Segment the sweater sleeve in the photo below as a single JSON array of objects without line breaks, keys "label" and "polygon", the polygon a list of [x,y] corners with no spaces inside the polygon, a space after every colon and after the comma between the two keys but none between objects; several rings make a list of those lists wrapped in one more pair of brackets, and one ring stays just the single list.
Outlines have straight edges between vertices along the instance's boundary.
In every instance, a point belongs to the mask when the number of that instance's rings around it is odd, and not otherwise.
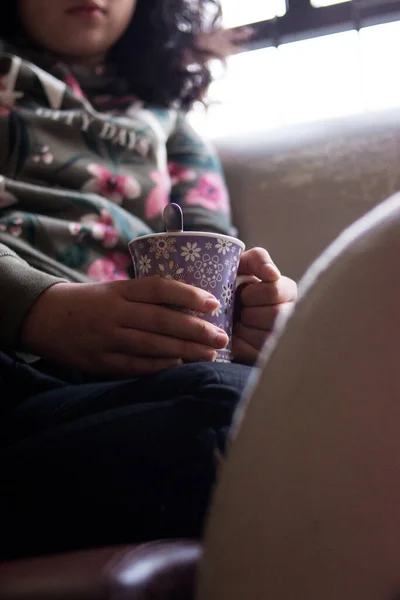
[{"label": "sweater sleeve", "polygon": [[6,349],[17,350],[19,333],[24,318],[31,307],[41,294],[54,284],[64,282],[65,280],[44,273],[32,267],[6,246],[0,244],[0,347]]},{"label": "sweater sleeve", "polygon": [[201,138],[188,122],[185,116],[181,112],[178,116],[176,126],[167,143],[168,165],[172,186],[171,201],[180,205],[184,212],[185,220],[184,226],[186,230],[208,231],[232,235],[237,235],[237,230],[232,226],[230,200],[219,158],[211,144]]}]

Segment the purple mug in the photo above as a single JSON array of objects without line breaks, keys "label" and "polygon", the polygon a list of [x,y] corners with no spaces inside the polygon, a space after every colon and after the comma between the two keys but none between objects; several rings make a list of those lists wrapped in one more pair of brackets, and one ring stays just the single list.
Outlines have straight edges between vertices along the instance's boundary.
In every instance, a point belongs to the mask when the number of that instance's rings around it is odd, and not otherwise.
[{"label": "purple mug", "polygon": [[214,295],[220,301],[220,307],[208,314],[195,314],[199,317],[226,331],[230,341],[225,349],[217,351],[216,362],[232,362],[232,333],[235,295],[239,262],[245,246],[240,240],[229,236],[219,234],[198,232],[168,232],[143,236],[130,242],[129,249],[133,259],[136,277],[145,277],[157,275],[164,278],[181,281],[200,288]]}]

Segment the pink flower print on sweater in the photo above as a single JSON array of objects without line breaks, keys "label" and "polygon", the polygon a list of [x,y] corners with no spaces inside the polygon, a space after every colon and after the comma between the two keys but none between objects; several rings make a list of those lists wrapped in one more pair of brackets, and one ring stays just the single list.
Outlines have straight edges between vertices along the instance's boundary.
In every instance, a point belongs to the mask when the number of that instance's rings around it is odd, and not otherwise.
[{"label": "pink flower print on sweater", "polygon": [[32,160],[36,163],[43,163],[46,165],[51,165],[54,160],[54,156],[51,152],[49,146],[35,145],[33,148]]},{"label": "pink flower print on sweater", "polygon": [[14,217],[16,218],[11,219],[10,224],[9,222],[8,232],[14,237],[20,237],[22,233],[22,231],[23,219],[19,217]]},{"label": "pink flower print on sweater", "polygon": [[89,277],[99,282],[116,281],[130,279],[127,270],[131,263],[131,259],[125,254],[118,252],[108,253],[106,257],[95,260],[90,266],[87,273]]},{"label": "pink flower print on sweater", "polygon": [[87,168],[88,172],[94,177],[86,182],[82,188],[82,191],[96,193],[116,204],[121,204],[125,200],[138,198],[141,193],[141,187],[138,181],[133,176],[117,175],[102,166],[94,164],[90,164]]},{"label": "pink flower print on sweater", "polygon": [[230,208],[229,203],[229,196],[223,179],[218,173],[209,172],[200,177],[197,187],[190,190],[186,197],[186,203],[190,205],[198,205],[202,206],[208,210],[228,213]]},{"label": "pink flower print on sweater", "polygon": [[68,86],[76,97],[80,99],[84,99],[86,97],[85,96],[78,82],[75,77],[71,74],[70,73],[66,75],[64,79],[64,83]]},{"label": "pink flower print on sweater", "polygon": [[149,175],[155,184],[156,184],[150,192],[146,202],[145,214],[147,219],[152,219],[158,217],[162,214],[165,207],[169,202],[169,198],[171,183],[168,174],[160,171],[154,171]]},{"label": "pink flower print on sweater", "polygon": [[103,209],[100,214],[89,214],[84,216],[81,220],[82,223],[91,229],[92,237],[101,242],[101,245],[106,249],[112,249],[117,245],[119,237],[115,227],[114,221],[111,215],[107,210]]},{"label": "pink flower print on sweater", "polygon": [[11,111],[12,106],[12,95],[8,91],[7,87],[4,83],[5,76],[0,77],[0,78],[0,117],[8,117]]},{"label": "pink flower print on sweater", "polygon": [[171,181],[171,185],[174,186],[181,182],[185,182],[192,181],[196,179],[196,173],[194,170],[186,168],[181,165],[177,163],[171,162],[168,166],[169,173]]}]

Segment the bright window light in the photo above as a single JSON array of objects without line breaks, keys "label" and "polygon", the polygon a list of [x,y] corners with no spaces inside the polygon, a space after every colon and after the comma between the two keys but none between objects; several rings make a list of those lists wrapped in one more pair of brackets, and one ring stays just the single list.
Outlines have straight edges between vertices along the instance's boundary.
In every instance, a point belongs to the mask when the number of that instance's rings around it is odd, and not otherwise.
[{"label": "bright window light", "polygon": [[284,45],[278,49],[278,69],[281,74],[279,85],[281,120],[286,124],[338,116],[362,111],[364,107],[361,74],[359,59],[359,39],[357,31],[350,31],[342,33],[335,34]]},{"label": "bright window light", "polygon": [[224,25],[227,28],[240,26],[273,18],[279,16],[283,16],[286,12],[286,0],[222,0],[223,19]]},{"label": "bright window light", "polygon": [[350,31],[282,45],[278,48],[267,48],[238,55],[228,59],[226,75],[219,75],[210,90],[210,98],[213,103],[207,112],[202,109],[195,110],[192,117],[194,125],[210,138],[241,133],[260,132],[290,124],[341,117],[362,112],[400,106],[400,80],[393,65],[394,57],[400,56],[400,21],[366,28],[358,32]]},{"label": "bright window light", "polygon": [[317,7],[324,7],[342,3],[346,2],[351,0],[311,0],[311,2],[312,6]]},{"label": "bright window light", "polygon": [[379,109],[400,106],[400,82],[395,70],[396,59],[400,54],[400,21],[383,25],[371,26],[360,31],[360,47],[362,75],[364,90],[365,101],[368,109]]}]

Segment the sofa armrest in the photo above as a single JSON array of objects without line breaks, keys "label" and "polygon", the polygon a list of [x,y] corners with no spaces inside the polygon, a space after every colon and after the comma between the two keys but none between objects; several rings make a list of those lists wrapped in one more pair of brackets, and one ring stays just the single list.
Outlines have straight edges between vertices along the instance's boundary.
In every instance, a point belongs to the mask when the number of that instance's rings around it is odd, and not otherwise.
[{"label": "sofa armrest", "polygon": [[109,600],[117,598],[121,600],[192,600],[197,566],[201,553],[201,546],[195,542],[183,541],[150,542],[135,546],[113,547],[42,558],[27,559],[0,564],[0,600]]}]

